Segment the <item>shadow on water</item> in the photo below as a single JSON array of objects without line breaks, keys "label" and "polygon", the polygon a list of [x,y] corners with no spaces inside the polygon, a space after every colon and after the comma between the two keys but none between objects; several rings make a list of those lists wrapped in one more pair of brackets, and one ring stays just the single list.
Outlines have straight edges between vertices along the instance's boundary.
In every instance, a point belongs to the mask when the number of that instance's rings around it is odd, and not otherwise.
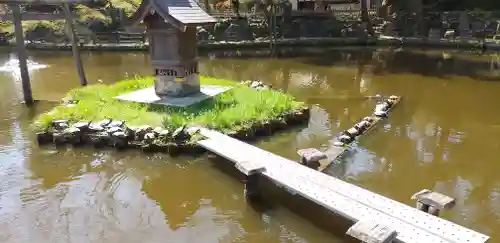
[{"label": "shadow on water", "polygon": [[210,59],[223,58],[240,59],[257,58],[295,58],[306,64],[330,67],[331,66],[341,66],[352,65],[361,67],[370,66],[374,74],[381,75],[385,73],[412,73],[427,76],[433,76],[443,78],[450,78],[454,76],[463,76],[484,81],[500,81],[500,56],[495,53],[480,53],[472,52],[442,51],[411,50],[388,48],[350,48],[334,49],[306,48],[298,50],[283,48],[273,55],[269,50],[247,51],[220,51],[212,52],[207,54]]},{"label": "shadow on water", "polygon": [[[500,57],[496,54],[492,53],[488,56],[484,56],[478,59],[476,53],[470,53],[470,55],[465,57],[448,52],[441,52],[437,51],[433,52],[406,51],[402,49],[366,49],[364,50],[355,50],[329,53],[327,56],[304,58],[304,62],[309,64],[327,66],[353,64],[360,67],[369,66],[375,75],[383,75],[387,73],[395,74],[402,73],[411,73],[426,76],[432,76],[442,78],[451,78],[455,76],[462,76],[484,81],[500,81]],[[476,56],[476,58],[471,58],[471,56]]]}]

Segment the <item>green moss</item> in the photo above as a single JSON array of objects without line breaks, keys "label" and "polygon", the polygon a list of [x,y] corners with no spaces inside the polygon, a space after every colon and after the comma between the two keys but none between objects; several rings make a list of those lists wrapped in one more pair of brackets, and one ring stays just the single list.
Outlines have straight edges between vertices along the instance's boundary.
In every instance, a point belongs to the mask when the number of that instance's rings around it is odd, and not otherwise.
[{"label": "green moss", "polygon": [[[87,25],[96,20],[104,21],[102,23],[110,24],[112,21],[111,17],[101,8],[95,9],[81,4],[77,4],[74,13],[77,17],[77,22]],[[57,35],[65,35],[65,20],[38,21],[32,20],[23,21],[23,30],[25,34],[38,28],[47,28]],[[105,6],[107,10],[114,8],[118,8],[123,9],[125,14],[130,17],[137,9],[141,2],[140,0],[105,0]],[[14,29],[13,24],[9,21],[0,21],[0,33],[5,32],[10,34],[14,33]]]},{"label": "green moss", "polygon": [[64,20],[44,21],[35,21],[30,20],[26,21],[23,21],[23,31],[26,33],[34,31],[37,29],[47,29],[49,30],[56,35],[60,36],[64,36],[65,34],[65,22]]},{"label": "green moss", "polygon": [[192,125],[201,125],[225,132],[234,131],[253,122],[275,119],[286,113],[297,110],[305,106],[302,102],[295,101],[292,96],[273,90],[263,90],[259,91],[236,83],[232,81],[207,77],[201,77],[201,83],[207,85],[230,85],[234,88],[214,98],[186,108],[168,108],[164,106],[154,106],[129,102],[118,101],[113,97],[136,90],[152,86],[154,81],[152,77],[125,80],[112,85],[98,84],[72,90],[68,95],[79,102],[74,107],[57,106],[50,111],[37,117],[33,125],[36,130],[45,130],[53,120],[63,119],[72,122],[77,122],[83,120],[98,120],[106,118],[125,120],[130,125],[147,125],[158,126],[162,125],[167,128],[173,129],[185,124]]}]

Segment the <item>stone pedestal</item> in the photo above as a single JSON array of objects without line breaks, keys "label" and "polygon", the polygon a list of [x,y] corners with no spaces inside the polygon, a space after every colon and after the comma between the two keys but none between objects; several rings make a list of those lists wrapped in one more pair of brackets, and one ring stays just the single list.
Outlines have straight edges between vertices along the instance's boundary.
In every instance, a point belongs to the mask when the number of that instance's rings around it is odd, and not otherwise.
[{"label": "stone pedestal", "polygon": [[[203,85],[199,92],[192,93],[189,95],[174,97],[176,96],[158,96],[154,87],[139,90],[128,93],[115,97],[116,99],[124,101],[135,102],[149,104],[161,105],[173,107],[186,107],[203,101],[214,97],[230,89],[232,87],[224,86],[209,86]],[[186,89],[180,92],[186,93]]]},{"label": "stone pedestal", "polygon": [[199,75],[195,73],[191,73],[184,77],[179,77],[179,75],[173,75],[170,73],[168,73],[176,70],[160,69],[156,69],[156,77],[154,85],[154,89],[157,96],[164,97],[183,97],[195,94],[200,92],[200,82]]}]

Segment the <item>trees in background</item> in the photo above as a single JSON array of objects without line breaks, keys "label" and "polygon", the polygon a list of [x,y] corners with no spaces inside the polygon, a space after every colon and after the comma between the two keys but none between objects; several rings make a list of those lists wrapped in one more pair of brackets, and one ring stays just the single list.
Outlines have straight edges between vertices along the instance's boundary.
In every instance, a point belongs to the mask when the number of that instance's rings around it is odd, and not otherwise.
[{"label": "trees in background", "polygon": [[500,1],[482,0],[401,0],[382,0],[381,6],[378,10],[378,17],[386,21],[394,21],[399,31],[410,35],[427,36],[430,28],[451,27],[443,23],[440,15],[445,12],[464,11],[468,11],[470,16],[481,19],[491,19],[497,9],[500,13]]}]

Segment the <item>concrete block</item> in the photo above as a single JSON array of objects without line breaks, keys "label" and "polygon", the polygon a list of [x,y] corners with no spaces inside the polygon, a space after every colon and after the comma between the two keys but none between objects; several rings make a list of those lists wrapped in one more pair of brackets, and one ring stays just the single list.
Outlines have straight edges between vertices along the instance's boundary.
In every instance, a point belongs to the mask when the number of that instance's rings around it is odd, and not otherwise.
[{"label": "concrete block", "polygon": [[432,191],[428,189],[425,189],[415,194],[410,198],[413,200],[418,200],[416,201],[425,205],[433,207],[440,210],[447,209],[451,209],[455,204],[455,199],[437,192]]},{"label": "concrete block", "polygon": [[393,229],[373,221],[364,221],[359,221],[351,227],[349,229],[346,234],[365,243],[388,243],[393,242],[397,235],[397,232]]}]

